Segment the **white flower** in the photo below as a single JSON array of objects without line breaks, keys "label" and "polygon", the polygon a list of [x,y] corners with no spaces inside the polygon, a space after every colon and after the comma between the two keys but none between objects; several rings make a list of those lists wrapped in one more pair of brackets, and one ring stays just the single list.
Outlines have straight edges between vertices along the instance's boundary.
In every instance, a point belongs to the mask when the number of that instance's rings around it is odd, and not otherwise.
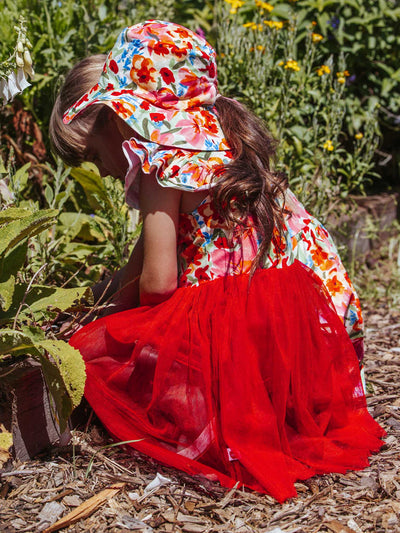
[{"label": "white flower", "polygon": [[22,91],[31,85],[27,80],[23,69],[18,69],[17,72],[17,82],[21,91]]},{"label": "white flower", "polygon": [[7,76],[9,78],[0,78],[0,94],[3,98],[3,105],[14,98],[17,94],[22,92],[25,89],[30,86],[30,83],[27,81],[24,69],[18,68],[17,73],[13,72]]},{"label": "white flower", "polygon": [[3,105],[5,105],[7,103],[10,98],[10,93],[8,87],[8,79],[1,78],[0,81],[0,96],[4,97],[3,98]]},{"label": "white flower", "polygon": [[15,72],[12,72],[8,77],[8,87],[10,95],[10,99],[12,100],[17,94],[21,92],[21,90],[18,85],[16,76]]}]

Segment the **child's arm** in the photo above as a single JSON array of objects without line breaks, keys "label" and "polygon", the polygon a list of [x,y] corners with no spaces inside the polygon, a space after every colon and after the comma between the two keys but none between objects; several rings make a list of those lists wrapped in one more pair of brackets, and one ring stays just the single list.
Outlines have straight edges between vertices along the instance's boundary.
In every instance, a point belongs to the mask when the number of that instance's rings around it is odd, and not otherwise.
[{"label": "child's arm", "polygon": [[160,186],[154,177],[142,176],[140,187],[140,208],[143,219],[143,267],[139,283],[141,305],[151,305],[159,303],[167,299],[177,288],[178,267],[177,262],[177,240],[179,211],[182,192],[175,189]]}]

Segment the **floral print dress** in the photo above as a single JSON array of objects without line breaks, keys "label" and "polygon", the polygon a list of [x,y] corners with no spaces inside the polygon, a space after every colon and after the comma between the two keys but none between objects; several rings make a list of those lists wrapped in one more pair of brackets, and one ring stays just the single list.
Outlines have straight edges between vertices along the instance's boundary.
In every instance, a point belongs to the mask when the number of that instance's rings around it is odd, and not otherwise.
[{"label": "floral print dress", "polygon": [[[283,240],[277,250],[273,243],[265,261],[265,268],[282,268],[298,260],[314,272],[322,281],[352,341],[360,361],[363,357],[363,321],[359,299],[346,271],[333,241],[325,227],[307,211],[292,192],[288,189],[285,193],[284,208]],[[255,229],[249,219],[247,226],[232,233],[215,210],[210,195],[190,214],[180,213],[178,248],[179,286],[196,285],[222,276],[249,273],[259,245]],[[188,191],[208,190],[212,183],[212,171],[231,160],[231,152],[192,152],[188,155],[186,150],[165,148],[154,143],[132,139],[124,143],[124,150],[130,164],[125,183],[127,203],[138,209],[138,195],[137,164],[132,156],[139,155],[145,175],[155,169],[158,182],[162,186]]]}]

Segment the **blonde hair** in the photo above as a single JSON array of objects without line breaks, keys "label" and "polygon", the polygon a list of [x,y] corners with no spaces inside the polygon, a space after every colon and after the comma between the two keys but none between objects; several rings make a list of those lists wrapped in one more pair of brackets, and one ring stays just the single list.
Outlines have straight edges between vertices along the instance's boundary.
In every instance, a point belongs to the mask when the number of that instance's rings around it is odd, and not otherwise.
[{"label": "blonde hair", "polygon": [[94,55],[84,59],[75,65],[67,75],[56,99],[51,115],[49,128],[50,138],[53,150],[67,165],[76,166],[85,161],[87,140],[97,122],[101,121],[105,106],[101,105],[91,105],[83,113],[79,115],[68,125],[63,123],[63,116],[67,109],[72,105],[98,82],[107,56],[103,55]]}]

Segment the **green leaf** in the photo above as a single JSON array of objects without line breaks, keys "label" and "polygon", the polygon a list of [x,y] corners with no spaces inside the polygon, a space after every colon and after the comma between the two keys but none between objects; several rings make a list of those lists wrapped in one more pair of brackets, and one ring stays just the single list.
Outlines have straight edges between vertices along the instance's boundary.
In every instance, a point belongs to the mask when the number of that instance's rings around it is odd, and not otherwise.
[{"label": "green leaf", "polygon": [[3,159],[0,156],[0,174],[6,174],[7,172],[7,170],[4,165]]},{"label": "green leaf", "polygon": [[[17,354],[28,354],[40,361],[44,378],[55,403],[61,431],[66,428],[67,421],[74,407],[78,406],[83,396],[86,376],[84,362],[78,350],[63,341],[44,339],[44,333],[38,328],[25,328],[24,331],[5,329],[0,330],[0,355]],[[47,358],[43,351],[47,352],[52,359]]]},{"label": "green leaf", "polygon": [[1,211],[0,212],[0,225],[19,219],[24,218],[32,214],[32,211],[24,208],[11,207]]},{"label": "green leaf", "polygon": [[[52,286],[33,285],[25,297],[24,305],[20,311],[21,318],[33,315],[35,315],[36,320],[40,320],[40,313],[59,312],[69,310],[80,305],[78,304],[83,298],[91,304],[93,303],[92,291],[88,287],[72,288],[59,288]],[[4,324],[13,321],[18,309],[27,289],[27,284],[19,284],[15,286],[12,303],[6,312],[0,313],[0,324]]]},{"label": "green leaf", "polygon": [[14,275],[10,275],[8,279],[0,283],[0,308],[6,312],[12,303],[16,279]]},{"label": "green leaf", "polygon": [[[88,202],[91,208],[95,210],[101,207],[96,197],[97,196],[107,201],[108,197],[107,192],[102,179],[98,172],[80,167],[71,170],[71,177],[75,179],[80,184],[84,191]],[[95,168],[93,166],[86,168]]]},{"label": "green leaf", "polygon": [[31,166],[30,162],[24,165],[16,171],[12,178],[13,183],[18,185],[18,190],[23,190],[27,185],[28,180],[29,176],[28,170]]},{"label": "green leaf", "polygon": [[50,354],[56,365],[64,383],[67,393],[71,400],[73,407],[77,407],[83,396],[86,377],[85,364],[79,351],[64,341],[48,339],[37,344]]},{"label": "green leaf", "polygon": [[48,389],[54,402],[56,411],[55,415],[60,427],[60,431],[63,432],[66,428],[68,419],[74,407],[71,399],[66,389],[59,367],[53,363],[43,354],[40,352],[36,359],[41,363],[42,373]]},{"label": "green leaf", "polygon": [[27,242],[25,242],[4,256],[0,256],[0,307],[3,311],[7,311],[12,304],[15,287],[17,273],[25,262],[27,251]]},{"label": "green leaf", "polygon": [[28,354],[30,349],[35,345],[30,336],[22,332],[17,330],[7,329],[0,329],[0,355],[6,355],[11,354],[16,351],[22,349],[27,350]]},{"label": "green leaf", "polygon": [[0,254],[1,254],[10,250],[25,239],[40,233],[51,226],[55,221],[55,219],[58,214],[57,210],[50,209],[37,212],[31,215],[25,217],[18,220],[14,220],[5,226],[0,228]]},{"label": "green leaf", "polygon": [[67,233],[70,239],[78,238],[87,242],[100,241],[100,242],[105,240],[104,234],[100,231],[96,222],[96,217],[92,217],[89,215],[83,213],[65,212],[60,215],[57,229],[59,233]]}]

